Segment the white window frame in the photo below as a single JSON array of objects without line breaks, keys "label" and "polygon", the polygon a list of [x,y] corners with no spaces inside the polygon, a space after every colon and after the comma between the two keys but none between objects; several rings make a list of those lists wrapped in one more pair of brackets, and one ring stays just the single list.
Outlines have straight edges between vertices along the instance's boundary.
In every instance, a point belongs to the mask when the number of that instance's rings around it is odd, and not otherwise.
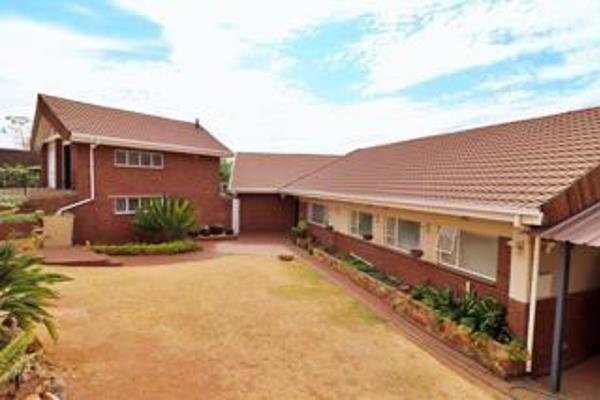
[{"label": "white window frame", "polygon": [[[471,275],[484,280],[495,283],[497,281],[498,267],[497,258],[499,254],[495,254],[496,262],[496,277],[491,277],[471,270],[461,266],[461,253],[460,248],[462,230],[456,228],[445,226],[441,226],[436,241],[436,252],[437,260],[439,264],[459,271],[466,274]],[[452,254],[452,252],[450,252],[445,249],[441,249],[439,245],[440,238],[440,234],[444,228],[448,229],[452,229],[456,232],[453,243],[456,254],[456,263],[449,263],[442,260],[441,253]],[[497,239],[496,237],[472,232],[468,232],[469,234]]]},{"label": "white window frame", "polygon": [[360,228],[360,215],[362,214],[366,215],[370,215],[371,219],[371,231],[368,235],[374,236],[375,217],[373,213],[362,211],[356,210],[352,210],[350,213],[349,229],[349,233],[354,236],[358,237],[362,239],[366,233],[361,233]]},{"label": "white window frame", "polygon": [[[383,236],[384,244],[389,247],[409,254],[412,250],[416,250],[420,249],[421,243],[421,224],[419,221],[415,221],[396,217],[385,217],[383,225]],[[418,233],[418,242],[416,247],[410,248],[405,248],[400,246],[400,237],[399,226],[401,222],[404,223],[409,223],[417,225]],[[388,226],[391,222],[393,226],[392,231],[392,236],[389,235]]]},{"label": "white window frame", "polygon": [[[319,203],[314,203],[310,202],[308,208],[308,221],[314,224],[321,226],[327,226],[329,222],[329,215],[328,208],[325,204]],[[315,206],[322,207],[323,207],[323,221],[318,221],[314,219],[313,218],[313,211]]]},{"label": "white window frame", "polygon": [[[155,195],[127,195],[125,196],[113,196],[113,211],[115,215],[133,215],[136,213],[137,209],[133,210],[130,206],[131,200],[137,200],[138,202],[138,210],[144,199],[161,199],[163,196]],[[117,210],[117,202],[122,199],[126,200],[125,201],[125,210],[123,211]]]},{"label": "white window frame", "polygon": [[[164,169],[164,154],[160,152],[152,152],[140,150],[135,150],[125,149],[119,148],[114,150],[114,166],[122,168],[129,168],[152,169]],[[117,155],[120,153],[124,153],[125,157],[125,163],[118,162]],[[138,157],[138,163],[131,163],[132,153],[137,153]],[[150,161],[150,165],[142,165],[142,157],[148,157]],[[155,160],[160,160],[160,163],[155,163]],[[156,155],[159,157],[155,159]]]}]

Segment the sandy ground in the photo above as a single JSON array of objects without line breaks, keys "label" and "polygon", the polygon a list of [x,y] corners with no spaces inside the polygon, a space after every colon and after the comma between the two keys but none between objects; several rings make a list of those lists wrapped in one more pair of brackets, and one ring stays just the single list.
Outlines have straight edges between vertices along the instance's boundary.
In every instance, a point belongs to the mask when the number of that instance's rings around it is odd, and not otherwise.
[{"label": "sandy ground", "polygon": [[485,399],[491,396],[427,354],[366,308],[306,266],[295,262],[283,263],[272,257],[254,255],[250,256],[225,256],[210,260],[159,266],[126,268],[50,268],[71,275],[76,280],[62,286],[63,297],[56,310],[61,336],[51,352],[52,358],[67,370],[70,399],[306,399]]}]

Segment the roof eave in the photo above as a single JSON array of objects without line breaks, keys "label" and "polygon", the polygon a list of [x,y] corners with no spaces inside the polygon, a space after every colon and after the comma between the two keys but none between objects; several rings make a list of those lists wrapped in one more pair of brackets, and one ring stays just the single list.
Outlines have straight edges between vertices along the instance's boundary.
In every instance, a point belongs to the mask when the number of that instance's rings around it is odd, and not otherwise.
[{"label": "roof eave", "polygon": [[281,192],[277,187],[237,187],[233,186],[235,187],[231,187],[231,191],[236,194],[285,194]]},{"label": "roof eave", "polygon": [[82,143],[91,143],[100,145],[104,145],[151,150],[190,154],[220,157],[230,157],[234,154],[228,149],[218,150],[191,146],[179,145],[167,143],[160,143],[113,137],[89,134],[77,132],[73,132],[71,136],[71,141]]},{"label": "roof eave", "polygon": [[443,214],[513,223],[522,225],[539,226],[543,221],[543,214],[538,208],[526,208],[503,206],[490,206],[481,204],[463,203],[440,200],[420,199],[344,194],[322,191],[313,191],[283,188],[282,193],[311,198],[317,198],[361,204],[368,204],[377,206]]}]

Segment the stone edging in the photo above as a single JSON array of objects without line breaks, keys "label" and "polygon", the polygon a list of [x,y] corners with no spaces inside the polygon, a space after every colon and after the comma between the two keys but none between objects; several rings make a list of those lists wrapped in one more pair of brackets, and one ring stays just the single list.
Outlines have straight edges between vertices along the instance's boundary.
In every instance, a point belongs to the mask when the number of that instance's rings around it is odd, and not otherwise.
[{"label": "stone edging", "polygon": [[387,285],[345,264],[346,263],[318,248],[314,248],[312,252],[314,257],[331,269],[347,277],[356,284],[385,302],[398,314],[408,319],[417,325],[426,330],[443,342],[478,362],[497,375],[505,379],[525,375],[525,362],[521,360],[514,360],[510,346],[498,342],[485,335],[473,333],[468,329],[446,318],[440,317],[431,309],[422,303],[413,299],[407,294],[393,287]]}]

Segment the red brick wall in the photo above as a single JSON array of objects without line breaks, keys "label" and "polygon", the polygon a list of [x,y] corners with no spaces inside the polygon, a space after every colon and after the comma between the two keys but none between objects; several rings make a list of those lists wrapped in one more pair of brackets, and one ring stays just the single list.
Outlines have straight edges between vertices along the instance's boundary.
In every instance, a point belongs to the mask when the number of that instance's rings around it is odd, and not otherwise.
[{"label": "red brick wall", "polygon": [[0,240],[20,238],[28,237],[31,233],[39,224],[35,223],[0,223]]},{"label": "red brick wall", "polygon": [[389,248],[311,224],[310,229],[312,233],[326,243],[335,245],[340,248],[353,253],[371,262],[387,273],[396,276],[402,280],[411,284],[428,283],[452,288],[458,294],[464,293],[466,282],[471,282],[471,288],[481,295],[491,295],[497,298],[505,305],[508,301],[508,284],[510,272],[510,249],[507,243],[508,239],[500,238],[498,260],[498,277],[494,284],[445,267],[437,265]]},{"label": "red brick wall", "polygon": [[[131,195],[166,195],[187,198],[200,212],[200,222],[209,224],[218,223],[230,226],[230,200],[219,195],[218,176],[219,159],[215,157],[200,156],[175,153],[164,153],[164,170],[114,167],[114,147],[98,146],[95,151],[96,179],[96,200],[73,210],[76,216],[74,238],[76,242],[81,243],[87,240],[94,242],[110,242],[134,240],[135,236],[130,224],[131,216],[115,215],[113,211],[114,203],[112,196]],[[84,198],[89,197],[89,145],[74,143],[72,147],[72,169],[73,188]]]},{"label": "red brick wall", "polygon": [[295,218],[297,200],[293,197],[287,196],[283,198],[278,194],[239,194],[240,202],[240,230],[242,233],[247,232],[278,232],[289,231],[294,224]]}]

